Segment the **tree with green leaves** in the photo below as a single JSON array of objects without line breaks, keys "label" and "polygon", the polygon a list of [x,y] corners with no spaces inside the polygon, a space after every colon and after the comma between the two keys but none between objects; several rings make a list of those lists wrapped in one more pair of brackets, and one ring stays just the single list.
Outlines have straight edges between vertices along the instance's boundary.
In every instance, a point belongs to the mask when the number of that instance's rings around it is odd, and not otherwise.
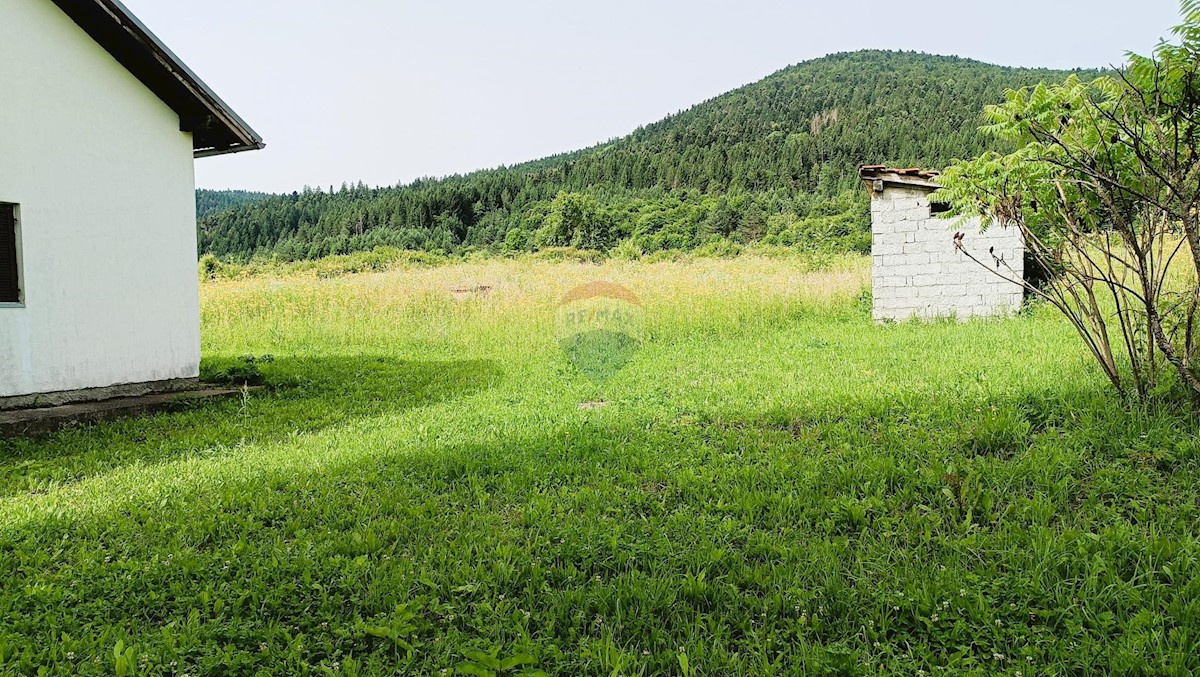
[{"label": "tree with green leaves", "polygon": [[[960,216],[981,215],[986,223],[1001,221],[1020,227],[1031,255],[1053,275],[1048,283],[1027,288],[1056,307],[1071,321],[1116,389],[1144,398],[1170,382],[1180,385],[1200,403],[1200,382],[1195,369],[1200,270],[1200,63],[1200,0],[1183,0],[1182,23],[1173,30],[1177,41],[1160,43],[1151,56],[1129,55],[1127,64],[1112,75],[1088,81],[1072,76],[1063,83],[1010,91],[1004,104],[987,107],[985,133],[1017,148],[1010,153],[988,152],[973,160],[956,162],[942,174],[943,194]],[[1002,262],[982,261],[1001,274],[1006,274]]]},{"label": "tree with green leaves", "polygon": [[537,234],[537,243],[542,246],[570,246],[583,249],[604,250],[614,244],[611,240],[612,229],[606,215],[602,213],[595,198],[587,194],[572,192],[560,192],[553,201],[543,226]]}]

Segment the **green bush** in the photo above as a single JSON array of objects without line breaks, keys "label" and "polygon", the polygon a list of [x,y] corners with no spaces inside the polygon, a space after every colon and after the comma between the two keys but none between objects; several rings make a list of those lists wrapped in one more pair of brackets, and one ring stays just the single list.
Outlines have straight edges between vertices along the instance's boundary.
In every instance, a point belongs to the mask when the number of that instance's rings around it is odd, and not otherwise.
[{"label": "green bush", "polygon": [[214,279],[219,275],[222,265],[221,261],[214,254],[206,254],[200,258],[198,265],[198,272],[201,279],[208,280]]},{"label": "green bush", "polygon": [[268,258],[256,258],[244,264],[222,261],[211,255],[202,256],[199,266],[201,278],[206,280],[229,279],[245,276],[268,275],[283,275],[295,273],[310,273],[322,278],[330,278],[359,273],[382,272],[396,268],[440,265],[452,260],[444,255],[422,251],[403,250],[392,246],[380,246],[371,250],[328,256],[323,258],[290,262],[275,256]]},{"label": "green bush", "polygon": [[610,250],[609,255],[612,258],[617,260],[634,261],[641,259],[644,253],[640,245],[631,239],[626,239],[621,241],[617,246]]},{"label": "green bush", "polygon": [[560,262],[598,263],[604,259],[604,253],[595,250],[577,249],[573,247],[548,247],[535,252],[531,256],[536,260]]},{"label": "green bush", "polygon": [[727,239],[718,238],[710,240],[696,249],[692,252],[694,256],[709,258],[730,258],[738,256],[746,249],[741,245]]}]

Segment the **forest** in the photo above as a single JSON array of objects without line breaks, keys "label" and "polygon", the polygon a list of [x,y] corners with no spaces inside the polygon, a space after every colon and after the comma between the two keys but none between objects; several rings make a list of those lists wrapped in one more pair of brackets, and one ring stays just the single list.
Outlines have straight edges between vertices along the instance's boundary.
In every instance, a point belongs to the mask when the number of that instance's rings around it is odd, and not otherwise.
[{"label": "forest", "polygon": [[238,190],[215,190],[197,189],[196,194],[196,210],[198,218],[217,212],[228,210],[234,207],[260,201],[272,196],[267,193]]},{"label": "forest", "polygon": [[[198,199],[200,252],[236,262],[260,257],[291,261],[369,250],[382,246],[447,254],[526,251],[565,246],[604,251],[620,245],[644,253],[689,249],[720,242],[771,244],[838,251],[867,251],[870,245],[867,198],[857,184],[856,166],[866,163],[937,167],[996,148],[998,142],[979,133],[983,105],[1000,101],[1007,89],[1060,80],[1068,74],[1062,71],[1008,68],[964,59],[907,52],[863,51],[833,55],[799,64],[611,141],[590,148],[517,165],[383,188],[371,188],[359,183],[272,196],[242,192],[211,192]],[[1083,79],[1099,72],[1074,71]]]}]

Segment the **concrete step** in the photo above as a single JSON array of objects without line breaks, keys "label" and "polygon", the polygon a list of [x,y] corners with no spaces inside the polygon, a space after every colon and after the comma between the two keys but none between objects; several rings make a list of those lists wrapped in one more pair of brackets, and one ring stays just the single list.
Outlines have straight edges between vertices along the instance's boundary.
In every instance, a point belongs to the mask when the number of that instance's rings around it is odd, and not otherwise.
[{"label": "concrete step", "polygon": [[19,437],[52,432],[72,423],[90,423],[145,415],[178,407],[198,401],[239,395],[243,390],[234,388],[210,386],[195,389],[118,398],[48,407],[0,411],[0,437]]}]

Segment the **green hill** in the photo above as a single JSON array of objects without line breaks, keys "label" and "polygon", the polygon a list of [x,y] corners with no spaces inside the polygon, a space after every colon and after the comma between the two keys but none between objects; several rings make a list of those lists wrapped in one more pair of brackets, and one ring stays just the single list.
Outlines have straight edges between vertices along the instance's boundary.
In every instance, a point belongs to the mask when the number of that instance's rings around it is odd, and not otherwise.
[{"label": "green hill", "polygon": [[263,200],[272,196],[267,193],[254,192],[238,190],[217,190],[197,189],[196,194],[196,210],[198,219],[213,213]]},{"label": "green hill", "polygon": [[330,194],[316,189],[256,201],[206,215],[200,222],[201,251],[235,259],[272,254],[289,261],[386,246],[432,251],[527,250],[554,245],[607,249],[622,242],[645,251],[694,248],[710,243],[763,241],[774,244],[861,250],[869,245],[865,195],[857,186],[856,167],[867,162],[940,167],[956,157],[974,156],[991,146],[978,132],[983,105],[1000,101],[1006,89],[1065,78],[1064,71],[1007,68],[959,58],[910,53],[868,51],[833,55],[796,65],[610,142],[595,147],[514,166],[381,189],[350,185]]}]

